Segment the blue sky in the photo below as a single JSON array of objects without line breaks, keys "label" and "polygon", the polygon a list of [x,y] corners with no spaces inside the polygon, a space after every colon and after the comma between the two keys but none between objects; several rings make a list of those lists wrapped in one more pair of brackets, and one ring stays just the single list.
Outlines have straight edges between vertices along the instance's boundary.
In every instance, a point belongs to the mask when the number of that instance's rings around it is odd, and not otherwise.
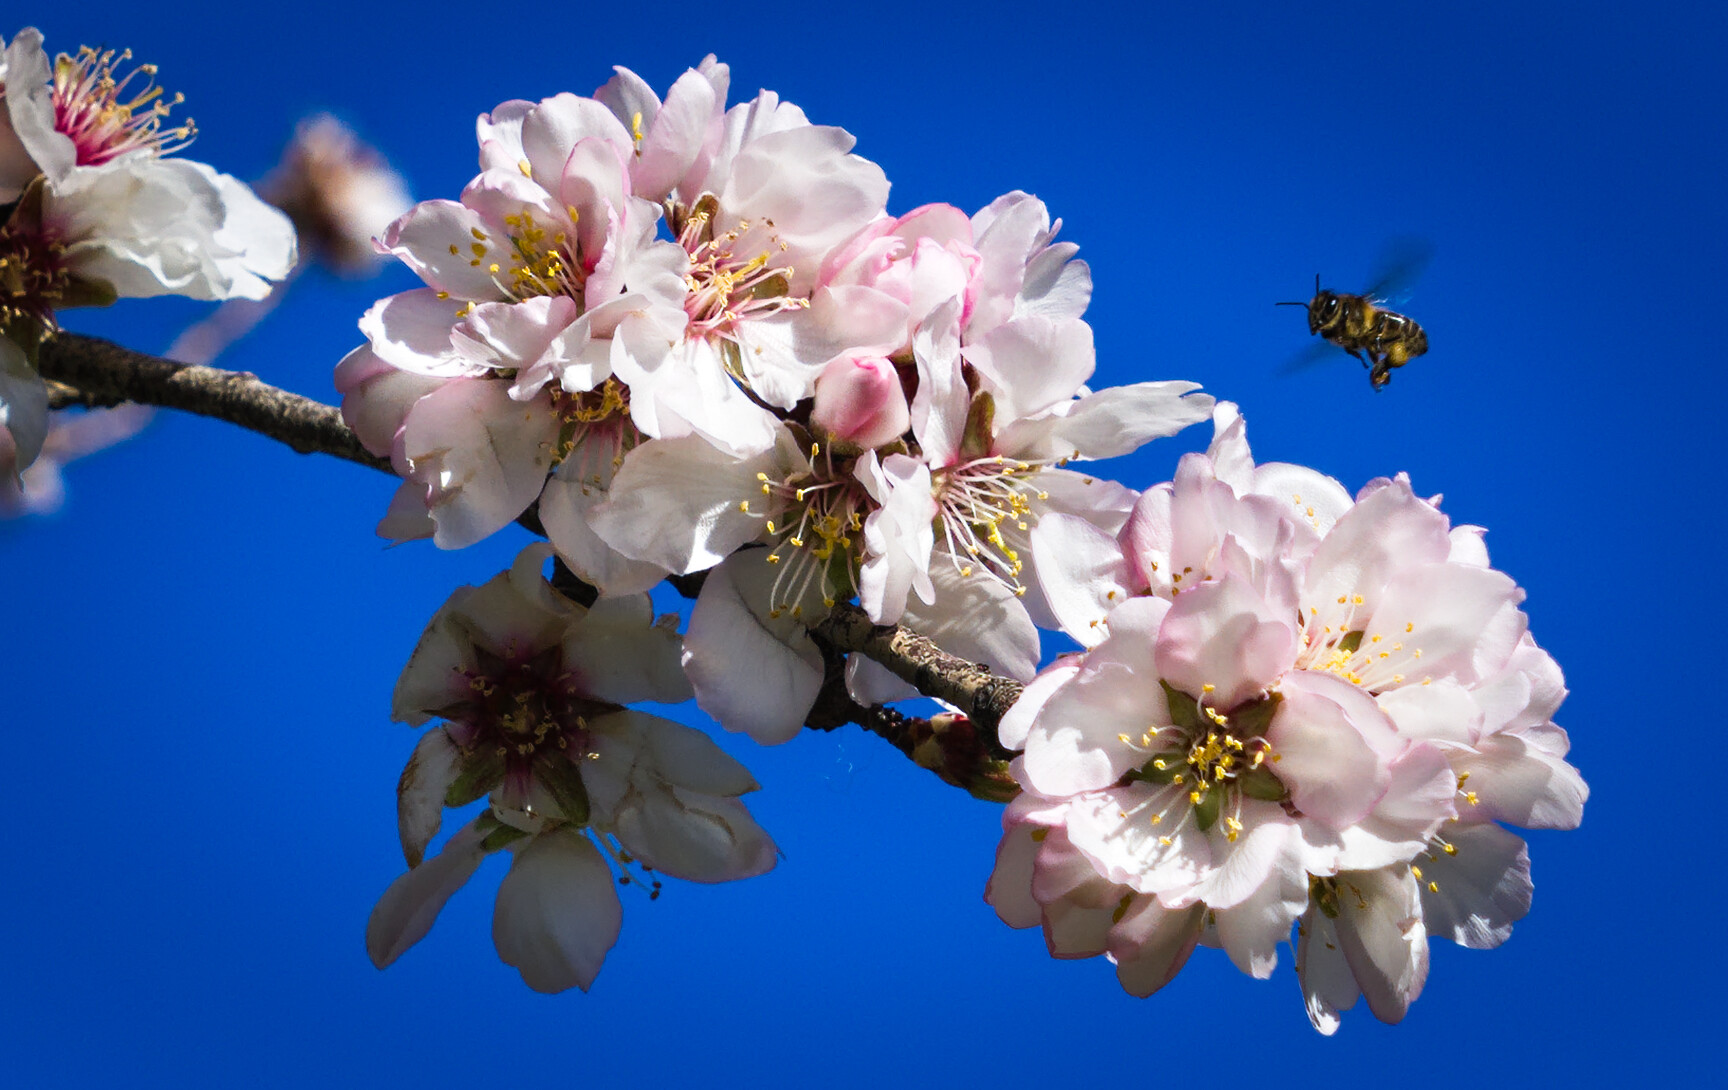
[{"label": "blue sky", "polygon": [[[1402,469],[1458,522],[1486,525],[1494,562],[1526,587],[1533,634],[1565,667],[1572,694],[1559,716],[1594,792],[1579,831],[1531,835],[1536,904],[1505,947],[1485,954],[1436,943],[1430,983],[1403,1026],[1383,1027],[1358,1008],[1331,1041],[1309,1029],[1288,955],[1270,983],[1248,980],[1208,950],[1152,1000],[1125,997],[1103,961],[1053,962],[1035,933],[1009,931],[980,899],[998,834],[998,808],[961,796],[856,729],[767,750],[725,738],[765,786],[751,806],[786,851],[769,877],[715,888],[672,882],[657,903],[626,896],[624,933],[591,994],[532,995],[490,949],[492,866],[452,902],[429,938],[384,974],[367,962],[361,938],[369,907],[400,868],[392,792],[415,733],[388,720],[389,691],[423,624],[454,586],[492,576],[526,540],[510,532],[462,553],[382,545],[371,533],[393,486],[370,470],[298,455],[222,424],[167,417],[125,448],[73,466],[63,513],[0,527],[12,875],[0,908],[0,1064],[17,1086],[456,1085],[538,1078],[766,1086],[1048,1084],[1052,1079],[1344,1077],[1420,1086],[1654,1080],[1703,1070],[1694,1028],[1721,1021],[1715,790],[1724,522],[1714,468],[1724,396],[1725,121],[1723,8],[1684,3],[1638,14],[1592,4],[1372,5],[1094,6],[1066,14],[1022,5],[768,8],[504,9],[312,2],[253,11],[228,3],[94,4],[29,11],[53,50],[128,45],[182,93],[202,132],[190,154],[244,178],[262,174],[300,113],[331,108],[387,151],[422,197],[454,196],[474,170],[473,117],[505,99],[591,91],[624,63],[661,88],[710,50],[732,65],[735,98],[764,85],[853,134],[892,179],[891,211],[940,200],[971,210],[1016,187],[1043,197],[1092,266],[1100,384],[1185,377],[1242,404],[1257,457],[1312,465],[1352,487]],[[1301,312],[1272,302],[1364,285],[1383,242],[1399,234],[1431,239],[1437,253],[1406,309],[1428,329],[1433,348],[1377,395],[1350,359],[1280,375],[1308,340]],[[365,285],[312,276],[224,363],[324,400],[364,307],[411,282],[402,270]],[[69,316],[67,325],[159,352],[202,307],[164,300]],[[1136,488],[1166,479],[1199,430],[1104,468]]]}]

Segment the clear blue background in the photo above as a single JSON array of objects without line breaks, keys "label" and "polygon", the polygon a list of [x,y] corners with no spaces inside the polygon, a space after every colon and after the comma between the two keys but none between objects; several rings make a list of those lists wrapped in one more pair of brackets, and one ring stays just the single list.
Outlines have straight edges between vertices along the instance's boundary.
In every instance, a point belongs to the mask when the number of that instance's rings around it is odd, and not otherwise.
[{"label": "clear blue background", "polygon": [[[371,533],[393,486],[371,470],[291,452],[221,423],[167,416],[127,447],[72,466],[70,504],[59,516],[0,526],[8,871],[0,901],[0,1083],[21,1086],[658,1085],[834,1086],[1384,1080],[1407,1086],[1585,1084],[1703,1075],[1705,1034],[1721,1024],[1721,791],[1723,518],[1717,467],[1724,388],[1724,9],[1718,5],[1497,4],[1129,5],[1072,11],[1013,4],[395,6],[318,1],[245,10],[229,3],[43,5],[13,12],[42,26],[51,51],[106,42],[155,62],[203,131],[190,154],[245,178],[264,172],[298,114],[330,107],[387,150],[423,197],[454,196],[474,170],[473,116],[505,99],[589,92],[625,63],[660,89],[710,50],[732,65],[736,99],[764,85],[853,134],[893,180],[892,210],[943,200],[970,210],[1015,187],[1044,197],[1093,266],[1100,384],[1181,376],[1242,404],[1257,456],[1314,465],[1350,486],[1403,469],[1457,521],[1487,525],[1494,562],[1526,586],[1534,634],[1564,665],[1573,693],[1559,716],[1594,792],[1580,831],[1531,835],[1536,906],[1504,948],[1484,954],[1437,942],[1428,989],[1398,1028],[1356,1009],[1331,1041],[1308,1028],[1288,955],[1271,982],[1252,981],[1206,950],[1158,997],[1127,998],[1104,961],[1053,962],[1036,933],[1009,931],[980,899],[997,838],[999,809],[953,791],[856,728],[765,750],[728,738],[765,786],[752,805],[786,851],[771,876],[720,888],[671,883],[658,903],[627,897],[624,934],[590,995],[536,996],[495,959],[488,932],[496,865],[453,901],[430,937],[384,974],[367,963],[361,933],[372,902],[400,869],[392,797],[415,733],[388,720],[389,691],[421,627],[456,584],[489,578],[526,539],[517,531],[454,555],[420,544],[386,550]],[[1352,360],[1279,375],[1308,340],[1300,310],[1316,272],[1339,289],[1362,288],[1383,241],[1401,233],[1431,238],[1438,253],[1407,309],[1429,329],[1434,348],[1376,396]],[[359,339],[353,322],[374,297],[410,284],[399,271],[367,285],[313,276],[223,362],[328,401],[331,365]],[[158,352],[201,307],[168,300],[68,316],[68,325]],[[1166,478],[1200,430],[1107,468],[1141,488]]]}]

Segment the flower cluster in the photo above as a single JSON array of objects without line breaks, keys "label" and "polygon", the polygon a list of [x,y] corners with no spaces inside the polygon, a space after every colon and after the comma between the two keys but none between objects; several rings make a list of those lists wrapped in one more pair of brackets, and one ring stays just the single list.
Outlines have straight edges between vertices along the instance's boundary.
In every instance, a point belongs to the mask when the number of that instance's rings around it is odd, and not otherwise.
[{"label": "flower cluster", "polygon": [[[675,628],[655,623],[644,594],[604,599],[588,610],[557,593],[539,573],[551,551],[544,543],[525,549],[512,568],[480,586],[459,589],[431,620],[395,689],[394,716],[412,725],[443,720],[422,737],[399,783],[399,826],[408,870],[381,897],[367,929],[367,948],[375,964],[384,968],[427,933],[441,907],[491,852],[510,851],[513,864],[498,893],[493,933],[499,954],[538,992],[589,987],[620,930],[621,908],[613,879],[659,891],[654,871],[696,881],[716,882],[762,874],[776,863],[776,847],[736,798],[758,787],[747,771],[700,732],[624,706],[634,701],[681,701],[690,695],[678,665],[679,643]],[[448,807],[462,807],[483,798],[488,804],[429,860],[424,857]]]},{"label": "flower cluster", "polygon": [[1474,947],[1498,946],[1529,908],[1531,887],[1525,843],[1499,823],[1535,828],[1574,828],[1588,792],[1565,758],[1567,737],[1550,719],[1565,694],[1558,666],[1527,634],[1520,589],[1488,563],[1479,528],[1454,526],[1404,478],[1372,481],[1353,500],[1334,480],[1294,465],[1254,465],[1233,406],[1220,404],[1210,451],[1183,458],[1174,481],[1143,494],[1119,536],[1120,564],[1070,596],[1076,613],[1089,590],[1100,620],[1090,649],[1052,665],[1032,684],[1003,730],[1005,744],[1025,748],[1014,769],[1026,792],[1011,805],[987,898],[1011,926],[1041,926],[1056,957],[1110,956],[1126,991],[1147,996],[1172,980],[1198,942],[1222,947],[1241,970],[1265,978],[1295,923],[1297,966],[1311,1021],[1327,1034],[1360,996],[1379,1019],[1397,1022],[1423,987],[1431,934]]},{"label": "flower cluster", "polygon": [[[700,705],[724,725],[770,743],[791,737],[808,712],[824,668],[805,631],[838,603],[856,598],[877,623],[903,623],[1011,677],[1030,678],[1039,658],[1037,625],[1054,626],[1047,570],[1103,557],[1135,502],[1132,490],[1064,467],[1071,461],[1118,456],[1206,417],[1212,402],[1187,382],[1152,382],[1091,392],[1090,273],[1036,197],[1010,192],[972,216],[945,204],[889,215],[884,171],[851,151],[854,140],[766,91],[728,109],[729,70],[709,57],[660,96],[625,69],[593,94],[504,103],[478,121],[480,172],[456,200],[425,201],[390,227],[380,244],[419,273],[426,286],[379,301],[360,322],[368,341],[337,368],[345,417],[371,451],[390,458],[404,481],[378,531],[461,548],[532,512],[566,565],[604,594],[634,593],[671,574],[709,570],[683,655]],[[909,692],[871,663],[851,664],[853,695],[871,704]]]},{"label": "flower cluster", "polygon": [[87,49],[49,61],[39,31],[26,27],[0,53],[0,425],[9,430],[14,474],[32,464],[47,436],[47,393],[37,370],[38,349],[58,328],[56,313],[63,308],[111,303],[115,298],[181,295],[199,299],[260,298],[295,265],[295,238],[288,220],[233,178],[194,161],[167,157],[189,144],[195,132],[190,120],[171,125],[169,116],[180,99],[165,99],[150,64],[125,70],[131,54]]},{"label": "flower cluster", "polygon": [[[129,54],[88,50],[50,62],[34,29],[0,48],[0,509],[53,504],[59,464],[137,429],[137,409],[50,426],[39,355],[63,308],[159,294],[246,300],[186,332],[175,350],[203,361],[273,306],[303,231],[309,260],[354,273],[393,255],[424,284],[375,303],[335,375],[348,425],[403,478],[378,532],[465,548],[518,520],[546,536],[488,583],[459,589],[432,618],[394,689],[394,718],[426,727],[398,783],[399,834],[407,867],[373,909],[366,948],[381,968],[413,946],[489,854],[509,853],[492,926],[498,953],[538,992],[590,987],[621,929],[620,885],[658,896],[660,874],[714,883],[766,873],[779,853],[739,799],[758,784],[705,734],[628,706],[693,698],[724,727],[771,745],[859,704],[902,729],[897,744],[950,781],[1009,804],[987,899],[1009,925],[1040,928],[1056,957],[1109,956],[1126,991],[1145,997],[1170,982],[1199,944],[1221,947],[1241,970],[1265,978],[1292,933],[1309,1019],[1326,1034],[1360,998],[1379,1019],[1399,1021],[1425,984],[1430,937],[1493,948],[1530,908],[1526,844],[1506,827],[1573,828],[1588,795],[1552,717],[1566,693],[1558,666],[1529,636],[1519,587],[1489,565],[1480,529],[1454,526],[1402,476],[1348,494],[1336,481],[1295,465],[1254,465],[1237,411],[1176,380],[1092,390],[1091,273],[1038,198],[1012,191],[972,214],[942,203],[892,214],[885,171],[853,152],[854,139],[765,90],[729,108],[730,70],[710,56],[661,95],[625,68],[593,93],[503,103],[477,120],[478,172],[457,198],[410,204],[398,176],[331,119],[308,122],[266,187],[278,211],[228,175],[177,157],[195,132]],[[874,625],[899,625],[1026,687],[993,740],[958,709],[912,725],[881,706],[917,693],[873,660],[839,656],[837,607],[854,602]],[[1072,466],[1125,454],[1210,416],[1216,439],[1145,494]],[[684,638],[643,592],[669,576],[703,574]],[[1039,670],[1040,630],[1060,630],[1083,648]],[[553,558],[583,585],[563,594],[543,574]],[[468,815],[429,857],[450,808]]]}]

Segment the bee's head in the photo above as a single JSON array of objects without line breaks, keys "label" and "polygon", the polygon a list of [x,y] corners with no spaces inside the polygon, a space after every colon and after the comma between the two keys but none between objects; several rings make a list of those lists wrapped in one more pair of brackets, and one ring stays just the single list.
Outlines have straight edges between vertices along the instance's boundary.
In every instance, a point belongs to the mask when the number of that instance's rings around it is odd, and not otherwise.
[{"label": "bee's head", "polygon": [[1317,272],[1315,284],[1315,296],[1307,302],[1292,301],[1275,303],[1275,305],[1286,305],[1303,306],[1307,308],[1310,333],[1317,333],[1337,312],[1340,305],[1338,294],[1320,287],[1320,277]]}]

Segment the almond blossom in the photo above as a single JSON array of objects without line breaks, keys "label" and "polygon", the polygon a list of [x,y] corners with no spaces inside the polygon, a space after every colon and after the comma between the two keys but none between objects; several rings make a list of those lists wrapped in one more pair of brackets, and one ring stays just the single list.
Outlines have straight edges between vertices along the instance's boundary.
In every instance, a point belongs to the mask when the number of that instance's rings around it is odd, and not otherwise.
[{"label": "almond blossom", "polygon": [[5,47],[0,79],[0,202],[9,202],[0,230],[0,335],[21,349],[27,363],[3,362],[0,411],[13,435],[20,470],[34,461],[46,432],[45,401],[34,367],[39,345],[58,330],[57,312],[68,307],[109,304],[117,298],[180,295],[198,299],[263,298],[295,265],[295,239],[289,221],[233,178],[191,160],[163,158],[191,141],[193,126],[162,127],[170,107],[153,84],[155,68],[145,65],[119,76],[115,70],[129,55],[83,49],[75,59],[61,54],[50,68],[38,31],[26,27]]},{"label": "almond blossom", "polygon": [[1334,482],[1299,467],[1254,466],[1234,406],[1220,405],[1213,448],[1184,458],[1173,483],[1145,493],[1119,535],[1124,557],[1089,589],[1103,618],[1087,652],[1049,667],[1003,726],[1003,742],[1026,748],[1015,768],[1028,796],[1009,812],[989,899],[1016,927],[1043,923],[1057,956],[1111,955],[1128,990],[1144,995],[1168,982],[1197,941],[1223,946],[1242,970],[1265,977],[1292,923],[1301,918],[1298,964],[1312,1021],[1326,1033],[1359,995],[1382,1020],[1399,1020],[1426,980],[1429,928],[1476,947],[1498,944],[1529,905],[1528,861],[1521,842],[1493,821],[1568,828],[1578,822],[1585,793],[1550,717],[1564,692],[1557,667],[1528,637],[1516,585],[1488,567],[1477,529],[1455,527],[1403,479],[1371,482],[1352,502]]},{"label": "almond blossom", "polygon": [[841,246],[881,216],[890,185],[879,166],[851,152],[855,139],[839,127],[813,125],[799,108],[769,90],[725,110],[730,71],[710,57],[676,81],[663,104],[635,74],[624,68],[595,94],[633,133],[637,147],[631,179],[663,203],[669,232],[688,256],[680,314],[667,310],[657,316],[664,338],[625,342],[632,384],[675,390],[714,375],[730,375],[763,404],[786,410],[808,395],[820,369],[844,350],[873,348],[875,341],[819,335],[818,324],[804,320],[820,267]]},{"label": "almond blossom", "polygon": [[[622,913],[615,882],[660,890],[654,871],[705,883],[755,876],[773,867],[778,850],[736,798],[758,787],[747,771],[700,732],[623,706],[638,700],[678,701],[690,693],[679,669],[676,629],[653,622],[646,596],[611,597],[586,610],[557,594],[539,573],[552,550],[542,543],[525,549],[512,568],[480,586],[459,589],[430,622],[396,687],[393,714],[413,726],[443,720],[423,736],[399,784],[399,826],[408,870],[385,892],[368,923],[367,947],[375,964],[384,968],[427,933],[443,904],[491,852],[510,851],[513,864],[499,891],[493,933],[500,956],[536,991],[589,988],[618,933]],[[429,859],[424,854],[441,826],[443,810],[483,799],[487,807]]]}]

